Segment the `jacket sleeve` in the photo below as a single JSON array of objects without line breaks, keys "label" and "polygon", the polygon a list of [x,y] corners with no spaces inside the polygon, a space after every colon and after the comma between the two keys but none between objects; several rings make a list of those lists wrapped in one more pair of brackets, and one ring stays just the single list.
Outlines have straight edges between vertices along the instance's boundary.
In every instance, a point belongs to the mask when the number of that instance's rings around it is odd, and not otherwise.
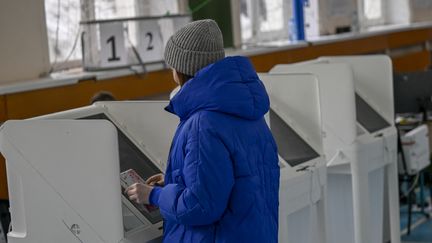
[{"label": "jacket sleeve", "polygon": [[208,130],[202,130],[191,136],[187,140],[184,165],[182,172],[174,175],[175,184],[170,184],[166,185],[162,188],[158,187],[153,189],[150,201],[159,206],[163,218],[185,225],[203,225],[210,224],[220,219],[227,206],[230,195],[234,182],[233,167],[229,152],[224,144],[216,134]]}]

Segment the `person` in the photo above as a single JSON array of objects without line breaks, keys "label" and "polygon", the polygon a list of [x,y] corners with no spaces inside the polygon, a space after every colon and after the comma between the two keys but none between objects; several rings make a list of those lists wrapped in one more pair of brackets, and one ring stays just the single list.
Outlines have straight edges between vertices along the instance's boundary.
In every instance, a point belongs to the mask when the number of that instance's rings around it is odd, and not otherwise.
[{"label": "person", "polygon": [[107,91],[100,91],[93,95],[93,96],[90,101],[91,105],[92,104],[96,102],[103,101],[115,101],[116,99],[112,93]]},{"label": "person", "polygon": [[135,184],[125,190],[129,197],[139,203],[150,204],[158,207],[164,219],[163,242],[278,242],[278,216],[279,170],[277,150],[274,140],[264,118],[269,109],[269,98],[250,61],[245,56],[225,57],[221,31],[214,20],[200,20],[188,24],[175,33],[168,41],[164,55],[166,62],[172,69],[174,79],[181,87],[171,100],[166,110],[177,115],[180,121],[172,142],[165,175],[156,175],[149,178],[145,184]]}]

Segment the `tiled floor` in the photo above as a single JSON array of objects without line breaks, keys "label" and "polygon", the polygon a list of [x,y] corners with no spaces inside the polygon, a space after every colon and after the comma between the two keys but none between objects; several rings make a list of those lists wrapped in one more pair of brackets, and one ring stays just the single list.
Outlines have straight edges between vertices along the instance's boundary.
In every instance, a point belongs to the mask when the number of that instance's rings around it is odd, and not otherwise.
[{"label": "tiled floor", "polygon": [[432,220],[430,219],[426,219],[423,217],[419,216],[418,215],[414,221],[413,219],[413,223],[418,222],[421,220],[421,223],[416,227],[411,230],[411,234],[409,235],[402,235],[402,238],[403,242],[417,242],[428,243],[432,243]]},{"label": "tiled floor", "polygon": [[427,243],[432,243],[432,221],[430,220],[429,220],[421,224],[414,229],[412,231],[410,235],[403,235],[402,238],[403,242],[420,242],[424,243],[429,242]]},{"label": "tiled floor", "polygon": [[[413,214],[412,221],[412,226],[410,235],[403,234],[406,233],[408,213],[407,206],[405,205],[401,205],[401,221],[402,241],[404,243],[432,243],[432,218],[426,218],[423,214],[417,213]],[[430,207],[425,211],[431,213]]]}]

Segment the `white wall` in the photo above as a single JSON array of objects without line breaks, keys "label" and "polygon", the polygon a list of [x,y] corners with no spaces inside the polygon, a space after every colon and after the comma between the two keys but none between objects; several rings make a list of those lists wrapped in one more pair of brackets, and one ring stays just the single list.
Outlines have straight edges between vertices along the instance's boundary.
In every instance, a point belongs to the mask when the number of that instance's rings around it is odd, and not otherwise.
[{"label": "white wall", "polygon": [[45,20],[44,0],[2,0],[0,6],[0,83],[21,80],[25,80],[38,78],[41,74],[46,73],[49,69],[49,54]]},{"label": "white wall", "polygon": [[386,0],[385,3],[386,23],[389,24],[408,24],[410,21],[410,8],[409,4],[407,0]]},{"label": "white wall", "polygon": [[414,22],[431,21],[432,19],[432,1],[430,0],[413,0],[409,2],[410,8],[414,10],[411,16],[411,21]]}]

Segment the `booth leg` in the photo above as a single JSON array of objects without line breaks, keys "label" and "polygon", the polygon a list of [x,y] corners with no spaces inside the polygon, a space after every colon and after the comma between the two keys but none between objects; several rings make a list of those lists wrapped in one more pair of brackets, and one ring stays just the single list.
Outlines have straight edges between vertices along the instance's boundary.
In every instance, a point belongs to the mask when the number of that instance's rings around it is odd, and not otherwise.
[{"label": "booth leg", "polygon": [[409,192],[408,197],[408,220],[407,231],[407,235],[410,235],[411,226],[412,212],[412,192]]},{"label": "booth leg", "polygon": [[6,201],[0,201],[0,243],[6,243],[6,233],[10,222],[9,211],[8,213],[9,203]]},{"label": "booth leg", "polygon": [[0,243],[6,243],[6,238],[4,237],[6,237],[3,229],[1,223],[0,225]]},{"label": "booth leg", "polygon": [[387,180],[388,202],[390,222],[390,234],[392,243],[400,243],[401,239],[400,232],[400,215],[399,198],[398,187],[399,189],[398,182],[398,178],[397,163],[392,163],[387,166]]},{"label": "booth leg", "polygon": [[332,240],[328,231],[328,226],[325,224],[327,223],[326,220],[328,219],[327,210],[327,184],[326,184],[322,187],[323,195],[322,202],[320,203],[320,207],[321,217],[320,224],[325,225],[323,226],[321,234],[324,235],[325,242],[328,243],[332,242]]},{"label": "booth leg", "polygon": [[[420,172],[420,203],[421,213],[424,214],[425,214],[425,204],[424,187],[424,173],[422,172]],[[427,217],[429,216],[427,215],[426,215]]]},{"label": "booth leg", "polygon": [[429,187],[428,185],[429,191],[429,201],[428,199],[429,204],[429,208],[432,208],[432,173],[428,172],[424,172],[427,173],[429,180],[428,179]]},{"label": "booth leg", "polygon": [[361,243],[370,242],[369,237],[370,237],[368,228],[370,220],[369,219],[369,212],[370,207],[369,202],[369,191],[368,174],[366,168],[363,168],[362,164],[356,161],[351,164],[352,172],[352,183],[354,214],[354,235],[355,243]]},{"label": "booth leg", "polygon": [[9,202],[7,201],[0,201],[0,243],[6,243],[7,231],[9,227],[10,221],[9,206]]}]

